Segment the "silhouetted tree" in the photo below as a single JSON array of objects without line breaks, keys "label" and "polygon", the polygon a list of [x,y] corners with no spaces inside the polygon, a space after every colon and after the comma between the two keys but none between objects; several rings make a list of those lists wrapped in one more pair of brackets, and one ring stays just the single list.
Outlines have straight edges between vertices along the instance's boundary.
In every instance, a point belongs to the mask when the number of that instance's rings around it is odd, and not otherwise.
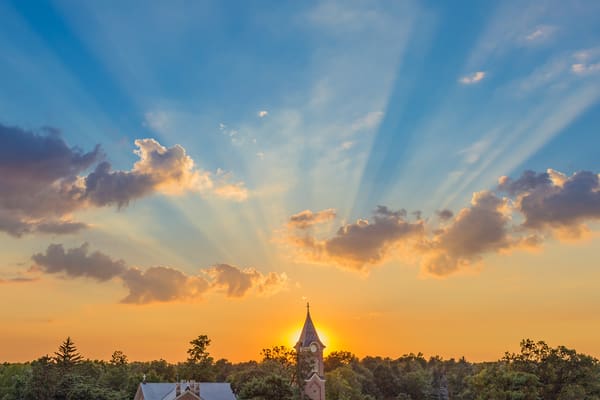
[{"label": "silhouetted tree", "polygon": [[55,355],[53,359],[59,366],[64,367],[70,367],[78,363],[82,360],[82,356],[78,352],[76,347],[70,337],[67,337],[63,343],[59,347],[58,351],[54,353]]}]

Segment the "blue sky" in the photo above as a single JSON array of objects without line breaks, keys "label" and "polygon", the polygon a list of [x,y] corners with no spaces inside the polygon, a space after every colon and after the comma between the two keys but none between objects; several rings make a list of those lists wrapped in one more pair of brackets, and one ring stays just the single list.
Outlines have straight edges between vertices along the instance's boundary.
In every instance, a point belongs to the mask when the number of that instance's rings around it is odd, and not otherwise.
[{"label": "blue sky", "polygon": [[[338,1],[307,2],[131,1],[7,1],[0,3],[0,124],[45,136],[47,126],[59,131],[66,145],[90,153],[98,143],[114,171],[161,175],[120,206],[95,198],[54,218],[85,223],[90,228],[67,235],[41,233],[41,221],[28,214],[23,217],[37,233],[2,236],[1,247],[6,252],[1,280],[19,273],[34,253],[44,252],[51,242],[77,249],[85,241],[93,249],[141,268],[167,264],[188,273],[221,263],[256,268],[261,274],[284,273],[295,299],[304,296],[316,263],[342,267],[341,272],[334,268],[321,269],[329,282],[358,268],[360,278],[343,276],[374,287],[365,277],[373,265],[421,265],[410,257],[388,257],[389,236],[376,236],[376,255],[353,267],[363,253],[344,258],[326,238],[341,237],[368,219],[373,226],[389,218],[413,228],[438,236],[436,213],[447,208],[456,217],[463,210],[478,209],[472,193],[496,189],[501,175],[517,180],[526,169],[542,173],[550,168],[569,177],[581,171],[600,171],[600,3],[593,1],[418,2]],[[563,220],[539,222],[516,198],[525,194],[507,184],[510,207],[522,208],[509,218],[524,229],[546,229],[531,234],[544,236],[547,246],[563,246],[554,230],[577,229]],[[134,167],[145,147],[151,158],[153,142],[134,143],[147,137],[180,156],[178,144],[194,164],[183,168],[184,179],[166,172],[158,163]],[[481,262],[515,245],[497,242],[461,252],[460,263]],[[595,202],[573,218],[596,233],[599,212]],[[309,219],[310,234],[288,237],[293,215]],[[407,210],[407,215],[373,212],[378,205]],[[300,240],[315,240],[324,255]],[[550,174],[558,191],[563,176]],[[86,177],[97,165],[91,164],[78,175]],[[289,248],[301,247],[294,261]]]}]

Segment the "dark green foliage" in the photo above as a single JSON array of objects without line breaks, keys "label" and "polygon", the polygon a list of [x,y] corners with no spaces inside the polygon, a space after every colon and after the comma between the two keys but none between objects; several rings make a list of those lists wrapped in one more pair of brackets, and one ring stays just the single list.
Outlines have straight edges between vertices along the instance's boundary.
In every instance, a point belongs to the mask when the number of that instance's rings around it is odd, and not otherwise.
[{"label": "dark green foliage", "polygon": [[215,377],[215,372],[213,368],[213,359],[209,354],[207,349],[211,342],[207,335],[201,335],[190,342],[191,347],[187,350],[188,356],[186,363],[179,365],[179,374],[180,378],[185,379],[199,381],[213,381]]},{"label": "dark green foliage", "polygon": [[261,350],[262,361],[258,363],[254,362],[239,364],[240,368],[233,369],[233,373],[228,378],[234,391],[240,399],[259,399],[266,400],[271,399],[290,400],[299,393],[298,377],[306,373],[306,369],[311,367],[302,356],[298,358],[296,351],[283,346],[274,346],[276,347]]},{"label": "dark green foliage", "polygon": [[[446,360],[436,357],[425,359],[422,354],[409,354],[396,359],[376,357],[366,357],[360,360],[350,352],[341,351],[333,352],[325,358],[327,400],[334,400],[596,400],[600,400],[600,363],[594,358],[561,346],[552,348],[545,343],[523,340],[519,353],[508,353],[498,362],[470,363],[463,358]],[[171,364],[164,360],[145,362],[130,362],[122,351],[115,351],[108,362],[83,359],[69,337],[63,342],[53,357],[45,356],[29,363],[19,364],[0,363],[0,400],[80,400],[87,399],[110,400],[131,400],[144,376],[151,382],[174,382],[178,379],[195,379],[201,381],[229,381],[240,400],[297,400],[301,398],[301,386],[299,377],[312,367],[300,354],[299,358],[293,349],[277,346],[261,351],[262,360],[233,364],[223,358],[215,362],[206,349],[210,344],[208,337],[202,335],[191,341],[187,362]]]},{"label": "dark green foliage", "polygon": [[358,362],[357,357],[353,353],[346,351],[334,351],[324,358],[324,368],[325,372],[333,371],[337,368],[354,363]]}]

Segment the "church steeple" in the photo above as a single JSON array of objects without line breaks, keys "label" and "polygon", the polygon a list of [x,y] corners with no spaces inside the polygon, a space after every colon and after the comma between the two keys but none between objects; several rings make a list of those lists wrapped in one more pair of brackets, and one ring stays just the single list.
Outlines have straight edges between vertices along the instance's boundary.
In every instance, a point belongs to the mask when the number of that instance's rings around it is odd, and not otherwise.
[{"label": "church steeple", "polygon": [[296,343],[296,347],[305,348],[309,347],[311,343],[315,342],[320,344],[323,347],[325,347],[319,338],[318,334],[315,327],[310,314],[310,306],[307,302],[307,312],[305,322],[297,344]]},{"label": "church steeple", "polygon": [[303,328],[295,348],[298,354],[298,357],[302,357],[309,362],[312,368],[304,379],[304,395],[310,400],[325,400],[325,384],[324,373],[323,352],[325,345],[321,342],[311,317],[309,304],[307,302],[307,310],[306,317]]}]

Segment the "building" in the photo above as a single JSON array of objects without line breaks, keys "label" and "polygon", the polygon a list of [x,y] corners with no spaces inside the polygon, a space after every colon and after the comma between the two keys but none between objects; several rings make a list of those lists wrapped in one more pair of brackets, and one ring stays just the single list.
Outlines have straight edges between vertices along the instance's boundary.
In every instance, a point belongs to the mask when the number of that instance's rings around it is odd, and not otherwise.
[{"label": "building", "polygon": [[213,383],[188,381],[190,382],[170,383],[148,383],[144,382],[140,384],[133,400],[227,400],[236,400],[229,383]]},{"label": "building", "polygon": [[311,318],[309,304],[307,304],[307,313],[304,325],[299,339],[295,346],[295,348],[298,354],[307,358],[312,368],[305,378],[304,392],[307,398],[311,400],[325,400],[325,383],[324,374],[323,351],[325,346],[320,340]]}]

